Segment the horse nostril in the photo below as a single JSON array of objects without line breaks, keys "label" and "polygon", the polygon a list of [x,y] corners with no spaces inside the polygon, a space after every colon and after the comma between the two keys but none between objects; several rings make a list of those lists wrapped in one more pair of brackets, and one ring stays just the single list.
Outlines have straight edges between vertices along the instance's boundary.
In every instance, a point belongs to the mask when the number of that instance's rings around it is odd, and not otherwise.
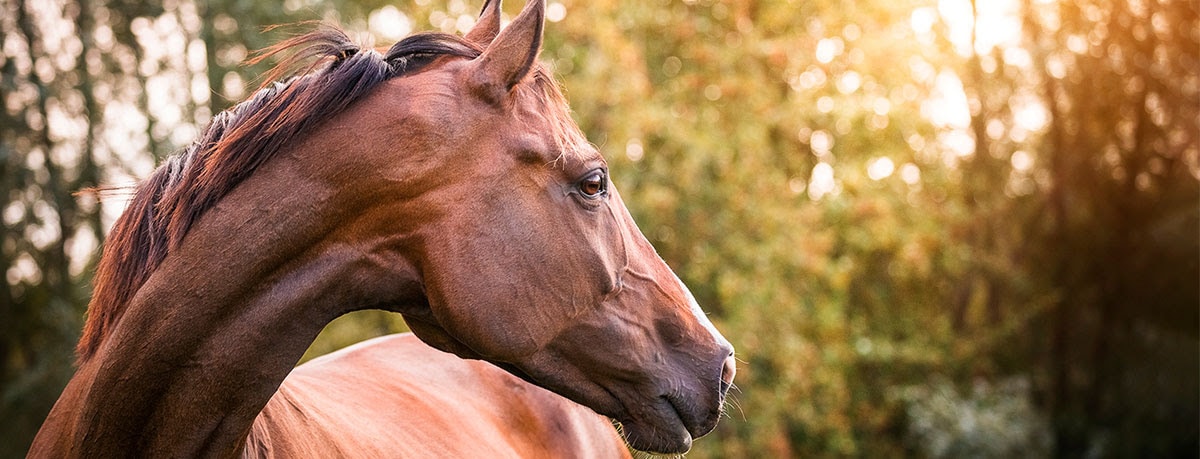
[{"label": "horse nostril", "polygon": [[736,372],[736,362],[732,352],[724,361],[722,370],[720,387],[721,395],[724,396],[732,385]]}]

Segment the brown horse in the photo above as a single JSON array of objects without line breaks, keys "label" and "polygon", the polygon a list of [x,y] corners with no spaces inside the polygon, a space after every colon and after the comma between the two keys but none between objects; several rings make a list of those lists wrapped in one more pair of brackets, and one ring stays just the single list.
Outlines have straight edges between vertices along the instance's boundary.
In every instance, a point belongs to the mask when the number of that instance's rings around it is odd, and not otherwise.
[{"label": "brown horse", "polygon": [[36,438],[30,455],[42,457],[229,456],[244,452],[252,427],[309,343],[330,320],[349,311],[372,308],[401,312],[420,340],[464,358],[484,360],[620,422],[631,447],[656,452],[682,452],[716,425],[734,370],[732,347],[712,326],[684,286],[638,230],[609,178],[606,163],[571,120],[562,94],[538,60],[545,0],[531,0],[509,27],[499,31],[499,5],[486,6],[478,26],[465,37],[422,33],[402,40],[384,54],[356,47],[340,32],[326,30],[281,43],[275,51],[296,47],[296,58],[317,58],[310,72],[267,87],[213,121],[202,137],[144,181],[107,241],[79,351],[79,367]]}]

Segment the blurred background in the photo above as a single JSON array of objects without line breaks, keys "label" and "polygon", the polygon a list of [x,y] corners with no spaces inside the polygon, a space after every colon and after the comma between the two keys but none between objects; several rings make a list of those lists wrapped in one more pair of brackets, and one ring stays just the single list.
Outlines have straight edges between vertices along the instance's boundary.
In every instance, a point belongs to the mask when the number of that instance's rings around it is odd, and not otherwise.
[{"label": "blurred background", "polygon": [[[697,443],[690,457],[1196,457],[1200,452],[1200,8],[1196,0],[549,0],[544,61],[555,68],[581,127],[611,162],[612,175],[642,229],[734,344],[741,359],[734,402],[715,432]],[[0,245],[0,457],[20,457],[72,371],[72,350],[81,329],[99,245],[128,196],[75,193],[91,186],[132,184],[201,131],[212,115],[248,96],[268,66],[244,66],[246,56],[286,36],[264,26],[312,19],[340,23],[363,42],[383,47],[414,31],[464,32],[472,25],[483,0],[290,0],[266,2],[239,0],[0,0],[0,193],[3,228]],[[371,336],[405,329],[400,317],[370,311],[343,317],[326,328],[306,359]],[[515,15],[523,2],[509,0],[505,17]]]}]

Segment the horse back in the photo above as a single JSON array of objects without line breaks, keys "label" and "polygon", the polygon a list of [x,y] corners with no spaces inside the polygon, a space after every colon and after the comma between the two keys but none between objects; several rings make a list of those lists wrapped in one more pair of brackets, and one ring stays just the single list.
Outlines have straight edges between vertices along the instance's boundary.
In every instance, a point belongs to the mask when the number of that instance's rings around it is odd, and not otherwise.
[{"label": "horse back", "polygon": [[550,457],[596,458],[629,457],[629,453],[607,418],[539,387],[527,383],[487,363],[466,360],[432,349],[408,333],[373,339],[300,365],[289,375],[253,423],[243,454],[248,457],[498,457],[527,458]]}]

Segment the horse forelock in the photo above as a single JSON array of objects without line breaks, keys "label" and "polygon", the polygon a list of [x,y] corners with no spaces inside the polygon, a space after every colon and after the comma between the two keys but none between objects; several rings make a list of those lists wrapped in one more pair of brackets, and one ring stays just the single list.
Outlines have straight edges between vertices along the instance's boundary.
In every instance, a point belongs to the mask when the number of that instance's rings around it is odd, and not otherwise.
[{"label": "horse forelock", "polygon": [[[80,364],[90,359],[111,331],[134,296],[170,251],[177,247],[195,222],[224,196],[291,141],[337,115],[382,82],[395,77],[416,73],[438,56],[477,57],[482,51],[478,46],[456,35],[436,33],[416,33],[394,44],[386,55],[354,44],[340,29],[325,25],[315,31],[289,39],[267,49],[257,60],[283,52],[293,53],[268,74],[267,82],[250,98],[214,116],[203,132],[188,146],[162,164],[138,186],[127,208],[118,219],[107,237],[94,279],[94,288],[77,353]],[[300,74],[280,81],[273,81],[307,62]]]},{"label": "horse forelock", "polygon": [[545,128],[549,130],[549,137],[554,143],[554,147],[559,154],[555,161],[566,159],[586,160],[590,158],[583,152],[596,149],[587,140],[576,124],[570,113],[569,105],[552,73],[544,66],[539,63],[534,66],[533,74],[530,78],[531,84],[518,86],[517,90],[534,99],[540,112],[546,114],[549,122]]}]

